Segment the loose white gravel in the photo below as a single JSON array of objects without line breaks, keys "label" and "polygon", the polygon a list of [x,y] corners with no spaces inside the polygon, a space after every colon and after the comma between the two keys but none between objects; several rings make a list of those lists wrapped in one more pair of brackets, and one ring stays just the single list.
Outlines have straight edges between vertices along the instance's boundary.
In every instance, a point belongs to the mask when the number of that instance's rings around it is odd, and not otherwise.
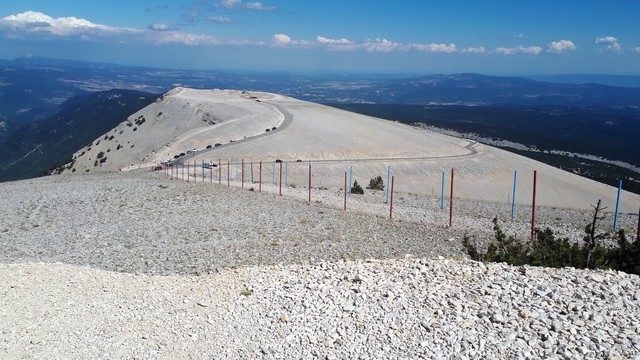
[{"label": "loose white gravel", "polygon": [[[306,189],[286,189],[282,198],[273,187],[258,195],[255,183],[242,189],[203,183],[171,181],[157,174],[133,172],[77,176],[60,176],[0,184],[2,217],[0,228],[0,358],[153,359],[319,358],[323,359],[434,358],[595,358],[632,358],[640,356],[640,277],[617,272],[521,267],[466,261],[459,242],[466,233],[482,244],[491,239],[491,218],[498,215],[506,231],[525,238],[530,231],[525,208],[511,223],[509,205],[454,201],[454,227],[448,228],[448,209],[440,209],[439,199],[396,193],[393,221],[380,192],[349,197],[345,213],[339,189],[313,190],[311,204],[306,203]],[[578,240],[590,214],[580,211],[538,208],[538,224]],[[622,214],[617,226],[633,231],[638,216]]]}]

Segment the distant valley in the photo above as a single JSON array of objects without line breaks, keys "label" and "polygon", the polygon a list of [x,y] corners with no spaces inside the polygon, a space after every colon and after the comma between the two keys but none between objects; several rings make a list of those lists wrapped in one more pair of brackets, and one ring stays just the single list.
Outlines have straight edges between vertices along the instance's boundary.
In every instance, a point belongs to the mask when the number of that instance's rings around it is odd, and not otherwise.
[{"label": "distant valley", "polygon": [[[154,100],[161,94],[177,86],[199,89],[232,89],[272,92],[396,121],[451,130],[466,136],[523,144],[523,147],[505,147],[522,154],[612,185],[622,178],[626,189],[640,193],[640,175],[634,168],[640,167],[634,136],[640,129],[640,84],[637,77],[608,77],[570,75],[533,79],[518,77],[500,77],[470,74],[416,76],[368,75],[249,73],[155,69],[38,58],[23,58],[12,60],[0,60],[0,147],[4,156],[0,160],[0,181],[39,176],[48,170],[69,160],[72,153],[94,140]],[[611,163],[577,157],[573,153],[590,155],[633,165],[624,168]],[[582,83],[591,80],[601,83]]]}]

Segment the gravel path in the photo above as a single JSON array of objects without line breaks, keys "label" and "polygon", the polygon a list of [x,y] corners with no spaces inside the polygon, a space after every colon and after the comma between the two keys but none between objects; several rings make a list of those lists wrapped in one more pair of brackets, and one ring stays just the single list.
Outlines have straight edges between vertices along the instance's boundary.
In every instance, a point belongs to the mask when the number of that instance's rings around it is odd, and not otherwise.
[{"label": "gravel path", "polygon": [[[449,259],[463,257],[459,242],[466,233],[482,243],[491,238],[491,217],[498,215],[507,231],[525,237],[529,230],[524,208],[512,224],[508,205],[455,201],[454,227],[448,228],[448,211],[439,209],[439,199],[396,193],[393,221],[388,219],[388,208],[381,193],[368,192],[362,197],[351,196],[345,213],[339,190],[314,190],[312,204],[306,204],[306,189],[286,189],[282,198],[267,186],[264,193],[201,183],[170,181],[157,174],[132,172],[128,173],[53,177],[0,184],[2,217],[0,239],[0,358],[159,358],[163,359],[242,358],[460,358],[632,358],[640,355],[640,278],[615,272],[522,268]],[[578,240],[590,214],[578,211],[538,208],[538,224]],[[618,226],[633,230],[638,216],[622,215]]]}]

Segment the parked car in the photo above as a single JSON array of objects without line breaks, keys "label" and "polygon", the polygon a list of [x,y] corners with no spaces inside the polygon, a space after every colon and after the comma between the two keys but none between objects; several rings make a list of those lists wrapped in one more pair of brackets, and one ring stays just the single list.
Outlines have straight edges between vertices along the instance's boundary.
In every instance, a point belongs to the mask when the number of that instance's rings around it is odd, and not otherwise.
[{"label": "parked car", "polygon": [[218,147],[222,145],[221,143],[217,143],[213,146],[216,147]]},{"label": "parked car", "polygon": [[275,162],[277,163],[281,163],[284,162],[280,159],[276,159]]},{"label": "parked car", "polygon": [[272,130],[268,128],[264,131],[269,132]]},{"label": "parked car", "polygon": [[210,144],[206,146],[206,149],[210,149],[214,146]]},{"label": "parked car", "polygon": [[276,127],[275,126],[270,129],[272,130],[276,130]]}]

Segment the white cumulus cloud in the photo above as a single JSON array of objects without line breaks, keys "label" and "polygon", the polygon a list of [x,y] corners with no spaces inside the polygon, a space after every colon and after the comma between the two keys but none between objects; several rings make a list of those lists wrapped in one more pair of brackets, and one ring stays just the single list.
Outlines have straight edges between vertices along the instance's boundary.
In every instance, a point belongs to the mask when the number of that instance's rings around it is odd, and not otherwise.
[{"label": "white cumulus cloud", "polygon": [[532,46],[528,47],[518,46],[519,47],[512,48],[500,47],[495,50],[496,53],[504,55],[515,55],[519,54],[528,55],[538,55],[544,50],[538,46]]},{"label": "white cumulus cloud", "polygon": [[575,50],[577,47],[572,41],[563,39],[561,40],[552,42],[548,44],[548,48],[547,51],[553,53],[563,53]]},{"label": "white cumulus cloud", "polygon": [[334,39],[326,38],[322,36],[317,36],[316,41],[321,44],[338,45],[346,45],[353,44],[353,42],[349,40],[344,38],[340,39]]},{"label": "white cumulus cloud", "polygon": [[280,46],[284,46],[292,44],[292,40],[288,35],[284,34],[276,34],[272,36],[272,41],[275,45]]},{"label": "white cumulus cloud", "polygon": [[456,52],[457,49],[455,44],[452,43],[447,45],[447,44],[440,43],[440,44],[431,43],[429,44],[409,44],[409,48],[417,50],[423,52],[434,52],[451,53]]},{"label": "white cumulus cloud", "polygon": [[469,53],[474,54],[485,53],[486,51],[487,50],[483,47],[482,46],[478,47],[468,47],[462,50],[463,53]]},{"label": "white cumulus cloud", "polygon": [[43,34],[57,36],[89,35],[89,34],[133,32],[137,30],[126,28],[119,28],[93,23],[87,20],[73,17],[69,17],[53,18],[41,12],[27,11],[16,15],[11,15],[0,19],[0,28],[4,28],[16,32],[36,34]]},{"label": "white cumulus cloud", "polygon": [[597,44],[609,44],[618,42],[618,40],[616,37],[610,36],[606,36],[602,37],[599,37],[595,38],[594,42]]},{"label": "white cumulus cloud", "polygon": [[362,45],[362,48],[368,52],[378,52],[387,53],[392,52],[396,50],[401,50],[405,47],[402,44],[395,42],[390,41],[386,39],[374,39],[372,40],[365,40]]},{"label": "white cumulus cloud", "polygon": [[640,53],[640,47],[635,47],[634,50],[636,53]]},{"label": "white cumulus cloud", "polygon": [[604,46],[604,50],[614,52],[621,52],[622,48],[619,43],[617,38],[613,36],[604,36],[602,37],[597,37],[594,39],[594,43],[600,45]]},{"label": "white cumulus cloud", "polygon": [[276,46],[309,46],[310,42],[303,40],[295,40],[291,39],[288,35],[280,33],[281,34],[276,34],[272,36],[272,44]]},{"label": "white cumulus cloud", "polygon": [[54,18],[39,12],[28,11],[20,14],[5,17],[0,19],[0,33],[4,33],[13,38],[37,39],[46,38],[50,39],[63,38],[70,38],[82,41],[95,41],[99,39],[103,41],[122,44],[129,43],[178,44],[190,46],[235,45],[252,45],[248,40],[228,40],[222,41],[212,35],[188,33],[175,30],[171,25],[160,23],[153,23],[145,29],[136,29],[95,24],[90,21],[73,17]]}]

